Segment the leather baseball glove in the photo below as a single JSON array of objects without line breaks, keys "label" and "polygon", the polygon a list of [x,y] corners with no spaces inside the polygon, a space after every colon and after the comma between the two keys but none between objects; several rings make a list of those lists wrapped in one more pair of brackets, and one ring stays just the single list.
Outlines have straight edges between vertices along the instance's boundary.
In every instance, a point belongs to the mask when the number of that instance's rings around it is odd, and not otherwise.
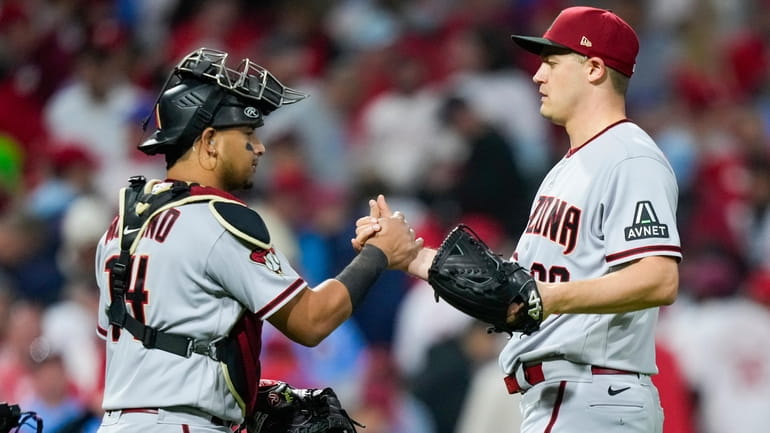
[{"label": "leather baseball glove", "polygon": [[262,381],[258,393],[257,411],[252,419],[246,422],[246,429],[248,433],[357,433],[355,426],[365,427],[351,419],[342,407],[335,393],[331,388],[317,389],[298,389],[279,381]]},{"label": "leather baseball glove", "polygon": [[[436,301],[441,298],[457,309],[475,318],[492,325],[495,332],[518,332],[529,334],[538,330],[543,318],[542,301],[535,282],[529,271],[515,262],[504,260],[488,248],[486,244],[468,227],[461,224],[454,228],[440,246],[429,270],[428,281],[435,291]],[[511,308],[513,304],[520,304],[518,308]]]}]

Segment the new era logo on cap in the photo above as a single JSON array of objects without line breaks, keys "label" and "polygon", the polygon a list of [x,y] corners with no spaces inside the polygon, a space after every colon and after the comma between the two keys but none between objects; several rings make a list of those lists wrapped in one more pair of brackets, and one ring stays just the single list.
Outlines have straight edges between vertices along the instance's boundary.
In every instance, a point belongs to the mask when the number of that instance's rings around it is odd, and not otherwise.
[{"label": "new era logo on cap", "polygon": [[565,9],[560,13],[542,37],[521,36],[517,35],[512,36],[515,42],[530,52],[538,54],[547,46],[565,48],[590,57],[600,57],[606,65],[628,76],[633,74],[636,58],[639,48],[638,37],[632,28],[624,21],[611,11],[592,7],[577,6]]}]

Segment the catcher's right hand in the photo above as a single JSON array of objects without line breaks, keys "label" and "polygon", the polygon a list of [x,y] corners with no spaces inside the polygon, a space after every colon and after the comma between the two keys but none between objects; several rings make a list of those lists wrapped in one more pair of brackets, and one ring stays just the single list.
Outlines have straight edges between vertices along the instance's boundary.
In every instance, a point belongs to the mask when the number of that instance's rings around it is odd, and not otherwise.
[{"label": "catcher's right hand", "polygon": [[384,197],[381,193],[376,200],[369,200],[370,215],[358,219],[356,223],[356,238],[350,240],[355,251],[360,252],[365,243],[376,246],[385,253],[388,258],[388,268],[406,271],[411,263],[423,248],[424,239],[416,237],[414,229],[409,225],[404,215],[399,211],[391,211]]},{"label": "catcher's right hand", "polygon": [[350,418],[347,413],[342,407],[335,393],[331,388],[317,389],[298,389],[280,381],[263,381],[259,388],[258,396],[257,411],[253,418],[246,423],[246,429],[248,433],[356,433],[356,425],[364,427]]},{"label": "catcher's right hand", "polygon": [[494,326],[494,331],[505,332],[519,332],[530,334],[538,330],[543,319],[543,310],[542,301],[535,281],[528,270],[514,262],[506,261],[490,250],[476,234],[465,225],[458,225],[440,245],[428,273],[428,281],[434,289],[437,301],[442,298],[459,310],[469,315]]}]

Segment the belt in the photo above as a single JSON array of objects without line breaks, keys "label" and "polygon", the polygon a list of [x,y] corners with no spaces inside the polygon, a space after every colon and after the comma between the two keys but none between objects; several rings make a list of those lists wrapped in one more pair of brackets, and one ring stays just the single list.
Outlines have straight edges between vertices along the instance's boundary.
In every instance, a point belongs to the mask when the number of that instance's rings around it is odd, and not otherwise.
[{"label": "belt", "polygon": [[[545,381],[545,376],[543,370],[542,363],[538,363],[530,366],[524,367],[523,371],[525,379],[530,386],[533,386]],[[634,375],[639,376],[639,373],[623,370],[613,369],[595,366],[591,366],[590,370],[593,375]],[[530,388],[523,388],[518,382],[514,373],[505,377],[504,380],[509,394],[522,393]]]},{"label": "belt", "polygon": [[[153,408],[129,408],[125,409],[118,409],[122,413],[139,413],[158,414],[160,409]],[[225,421],[220,418],[212,415],[209,419],[214,425],[227,427],[230,428],[238,425],[239,424],[229,421]]]}]

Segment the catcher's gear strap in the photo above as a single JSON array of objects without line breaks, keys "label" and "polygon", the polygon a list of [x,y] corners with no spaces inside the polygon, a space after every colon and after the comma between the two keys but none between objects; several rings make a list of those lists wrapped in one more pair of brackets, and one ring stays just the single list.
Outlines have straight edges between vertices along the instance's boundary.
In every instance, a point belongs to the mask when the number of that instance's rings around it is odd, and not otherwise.
[{"label": "catcher's gear strap", "polygon": [[140,322],[128,313],[125,304],[125,296],[131,277],[131,258],[142,236],[153,217],[168,209],[190,203],[224,199],[215,195],[190,195],[190,185],[185,182],[162,182],[158,180],[147,182],[143,175],[130,178],[130,186],[122,189],[119,204],[118,235],[121,253],[112,266],[110,274],[110,286],[112,301],[108,308],[107,314],[112,325],[125,329],[149,349],[155,348],[188,358],[193,353],[203,354],[218,361],[217,344],[224,336],[210,341],[198,341],[191,337],[163,332]]},{"label": "catcher's gear strap", "polygon": [[230,201],[224,201],[220,200],[212,200],[209,204],[210,209],[215,217],[225,229],[238,238],[249,244],[264,250],[267,250],[271,248],[269,232],[263,220],[257,212],[245,206],[238,202]]},{"label": "catcher's gear strap", "polygon": [[388,259],[382,250],[373,245],[365,245],[361,251],[335,278],[346,286],[354,310],[365,297],[371,287],[380,275],[388,266]]}]

